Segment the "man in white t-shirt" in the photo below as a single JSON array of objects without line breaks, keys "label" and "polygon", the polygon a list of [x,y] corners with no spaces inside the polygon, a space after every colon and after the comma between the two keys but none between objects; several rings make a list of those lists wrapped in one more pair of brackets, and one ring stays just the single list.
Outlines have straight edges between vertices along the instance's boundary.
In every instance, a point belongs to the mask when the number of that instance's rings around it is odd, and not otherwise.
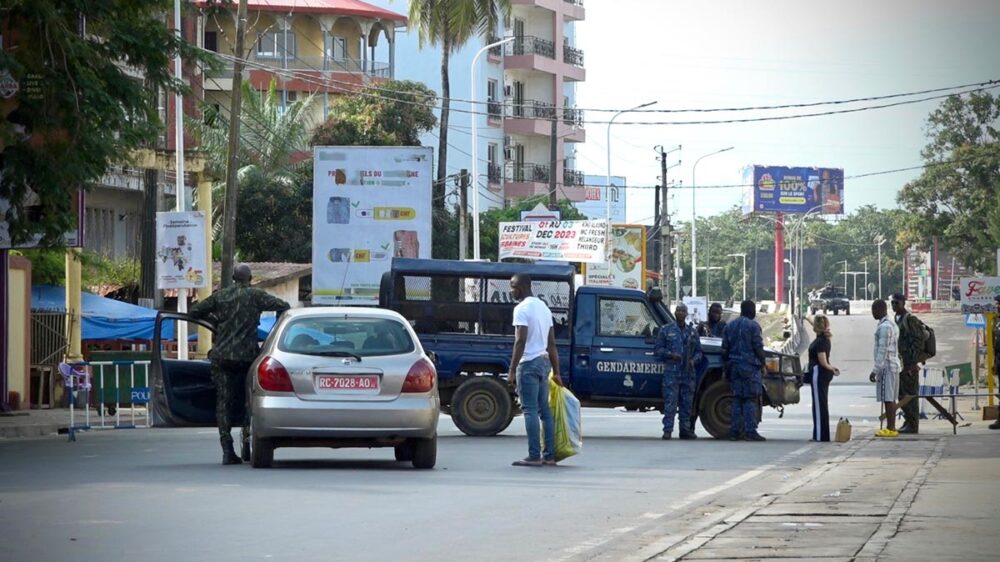
[{"label": "man in white t-shirt", "polygon": [[[516,386],[523,412],[528,440],[528,457],[513,463],[514,466],[532,466],[555,465],[555,425],[549,406],[549,388],[547,378],[551,370],[554,382],[562,386],[551,312],[543,301],[532,295],[532,280],[527,274],[517,274],[511,280],[512,297],[520,303],[514,308],[513,323],[515,330],[515,341],[509,376],[509,381]],[[544,459],[541,452],[540,420],[544,437]]]}]

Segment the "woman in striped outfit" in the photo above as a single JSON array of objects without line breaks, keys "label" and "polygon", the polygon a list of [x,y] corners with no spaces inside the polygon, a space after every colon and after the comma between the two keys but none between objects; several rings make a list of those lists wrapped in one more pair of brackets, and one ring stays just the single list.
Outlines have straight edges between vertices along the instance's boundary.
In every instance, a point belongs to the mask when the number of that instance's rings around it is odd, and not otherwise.
[{"label": "woman in striped outfit", "polygon": [[808,374],[812,391],[813,435],[811,441],[830,442],[830,434],[828,404],[828,390],[833,377],[839,375],[840,371],[830,363],[831,343],[831,334],[829,320],[827,316],[816,316],[813,321],[813,327],[816,337],[809,347],[809,370]]},{"label": "woman in striped outfit", "polygon": [[898,347],[899,329],[893,320],[887,314],[888,307],[886,301],[880,299],[873,302],[872,307],[872,315],[878,322],[875,334],[874,357],[874,366],[869,379],[876,384],[876,399],[884,403],[886,420],[886,428],[876,432],[876,437],[899,437],[895,427],[896,415],[896,401],[899,389],[899,374],[901,370],[901,365],[898,353]]}]

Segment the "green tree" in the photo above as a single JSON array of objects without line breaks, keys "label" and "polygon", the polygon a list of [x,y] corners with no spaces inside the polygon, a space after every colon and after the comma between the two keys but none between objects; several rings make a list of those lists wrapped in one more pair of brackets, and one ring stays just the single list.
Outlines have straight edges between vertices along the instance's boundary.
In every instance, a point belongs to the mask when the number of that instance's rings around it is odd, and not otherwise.
[{"label": "green tree", "polygon": [[447,168],[448,135],[450,108],[450,93],[449,62],[451,54],[461,48],[475,35],[487,40],[496,36],[497,30],[503,18],[509,17],[511,9],[510,0],[411,0],[409,14],[410,26],[418,30],[421,48],[426,44],[440,47],[442,51],[441,64],[441,106],[438,157],[437,182],[434,189],[434,204],[439,209],[444,209],[445,182],[448,175]]},{"label": "green tree", "polygon": [[[538,196],[522,200],[516,205],[505,208],[490,209],[480,215],[480,254],[482,259],[493,261],[498,261],[499,245],[499,222],[517,222],[521,220],[521,212],[531,210],[539,204],[548,200],[548,196]],[[588,218],[582,214],[567,199],[558,203],[560,214],[562,220],[584,220]],[[471,232],[469,246],[472,247]]]},{"label": "green tree", "polygon": [[900,241],[907,245],[929,246],[932,237],[938,237],[963,263],[980,271],[994,271],[993,257],[1000,244],[1000,176],[1000,97],[986,92],[978,92],[963,96],[950,96],[930,115],[926,124],[929,142],[921,154],[927,166],[919,178],[906,184],[898,194],[897,200],[907,213]]},{"label": "green tree", "polygon": [[[241,259],[256,261],[288,261],[310,255],[311,228],[301,228],[300,222],[304,207],[312,204],[302,198],[303,183],[307,184],[311,192],[311,162],[308,158],[308,139],[311,123],[307,113],[314,100],[312,96],[283,109],[273,80],[267,92],[261,96],[248,82],[244,82],[238,162],[238,186],[240,202],[237,206],[236,240]],[[204,122],[192,122],[193,129],[198,133],[210,173],[220,180],[213,184],[213,222],[216,239],[222,230],[222,212],[228,144],[229,116],[213,108],[205,108]],[[304,248],[306,253],[290,252],[290,248]],[[311,206],[309,208],[307,224],[311,224]],[[278,224],[297,228],[278,228]],[[303,182],[303,173],[309,180]]]},{"label": "green tree", "polygon": [[[173,3],[166,0],[5,0],[2,11],[6,37],[13,47],[0,52],[0,69],[19,83],[20,91],[12,98],[0,100],[0,158],[4,170],[0,182],[0,197],[11,201],[6,216],[14,243],[22,242],[41,232],[44,244],[60,245],[62,234],[75,224],[75,209],[70,200],[73,193],[103,175],[109,165],[123,163],[135,150],[148,145],[162,128],[157,113],[156,94],[161,90],[173,91],[183,86],[170,75],[171,58],[179,52],[186,61],[208,57],[176,37],[173,31],[164,25],[164,13],[168,13]],[[24,203],[29,189],[38,196],[40,214],[28,213]],[[141,80],[131,77],[136,72],[143,76]]]},{"label": "green tree", "polygon": [[367,86],[358,93],[339,96],[332,102],[326,122],[316,128],[310,141],[311,145],[344,146],[356,145],[379,146],[421,146],[419,135],[432,129],[438,123],[434,113],[435,93],[422,83],[411,81],[389,81],[381,84]]}]

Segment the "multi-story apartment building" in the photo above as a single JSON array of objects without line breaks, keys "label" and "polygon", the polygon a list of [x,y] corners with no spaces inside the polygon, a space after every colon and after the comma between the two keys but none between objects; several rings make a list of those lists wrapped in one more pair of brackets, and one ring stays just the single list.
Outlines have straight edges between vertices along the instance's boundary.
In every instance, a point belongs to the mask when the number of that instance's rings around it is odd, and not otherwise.
[{"label": "multi-story apartment building", "polygon": [[[395,73],[395,37],[397,27],[405,25],[406,16],[357,0],[248,0],[248,25],[245,43],[249,53],[246,59],[246,78],[257,91],[266,91],[272,81],[276,82],[283,108],[314,94],[318,99],[310,109],[309,116],[314,126],[323,122],[332,96],[355,90],[365,84],[392,79]],[[235,55],[235,5],[229,17],[202,13],[197,20],[199,46],[218,53],[223,69],[205,72],[202,83],[205,103],[228,109]]]},{"label": "multi-story apartment building", "polygon": [[[456,174],[462,169],[471,170],[471,119],[477,119],[477,146],[480,173],[477,183],[484,207],[502,206],[509,201],[549,193],[549,175],[555,173],[558,198],[581,202],[586,199],[582,172],[575,166],[575,144],[586,141],[582,113],[575,108],[575,85],[585,79],[583,52],[575,46],[574,25],[585,18],[583,0],[512,0],[512,15],[507,21],[502,21],[497,37],[489,41],[476,37],[450,56],[451,114],[449,132],[448,174]],[[398,69],[397,78],[417,80],[440,92],[440,48],[419,45],[418,30],[397,31]],[[509,36],[514,40],[479,57],[475,69],[476,89],[472,100],[470,69],[475,54],[488,44]],[[370,0],[385,8],[408,9],[408,3],[401,0]],[[551,155],[551,122],[557,120],[556,146],[557,157],[553,166]],[[438,133],[433,131],[422,138],[423,144],[437,147]]]}]

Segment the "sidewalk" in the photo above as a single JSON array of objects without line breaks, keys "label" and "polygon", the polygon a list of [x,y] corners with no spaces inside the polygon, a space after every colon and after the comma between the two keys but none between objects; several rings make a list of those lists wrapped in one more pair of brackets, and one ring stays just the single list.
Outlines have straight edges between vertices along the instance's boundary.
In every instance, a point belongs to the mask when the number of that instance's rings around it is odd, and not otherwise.
[{"label": "sidewalk", "polygon": [[[13,438],[39,437],[58,434],[61,429],[64,433],[68,428],[70,416],[68,409],[48,409],[20,410],[12,412],[8,415],[0,415],[0,439]],[[77,424],[82,425],[82,418],[78,417]],[[82,413],[77,411],[78,416]]]},{"label": "sidewalk", "polygon": [[1000,554],[1000,486],[996,483],[1000,457],[1000,431],[986,429],[987,422],[978,421],[953,436],[947,424],[926,423],[922,435],[890,439],[874,439],[870,433],[854,443],[835,459],[812,467],[808,474],[718,521],[715,525],[656,555],[654,560],[733,560],[812,559],[853,561],[890,560],[996,560]]}]

